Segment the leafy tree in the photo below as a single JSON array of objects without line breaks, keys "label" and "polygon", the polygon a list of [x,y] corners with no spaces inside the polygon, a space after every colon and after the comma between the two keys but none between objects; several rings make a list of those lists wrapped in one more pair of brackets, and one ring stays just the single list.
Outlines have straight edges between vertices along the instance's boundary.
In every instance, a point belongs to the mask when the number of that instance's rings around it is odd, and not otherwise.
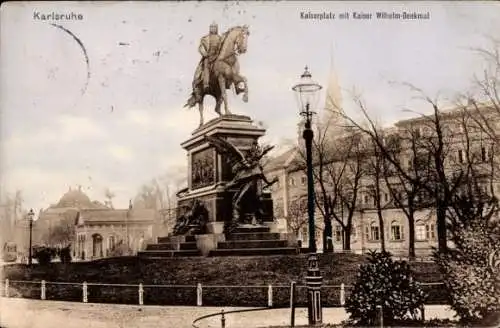
[{"label": "leafy tree", "polygon": [[448,292],[451,305],[463,323],[475,325],[498,325],[500,321],[500,263],[497,258],[500,253],[500,223],[496,220],[497,206],[496,199],[486,199],[481,203],[472,204],[465,196],[461,196],[455,207],[453,222],[449,227],[451,234],[451,238],[455,247],[446,254],[436,254],[437,260],[444,275],[444,281]]},{"label": "leafy tree", "polygon": [[65,247],[58,250],[58,255],[60,259],[63,264],[70,263],[72,259],[71,252],[71,245],[69,245]]},{"label": "leafy tree", "polygon": [[425,294],[413,277],[413,274],[408,263],[404,261],[393,261],[389,252],[370,252],[368,263],[361,266],[355,283],[352,292],[346,301],[346,310],[350,315],[350,321],[357,325],[368,326],[373,326],[377,324],[380,313],[379,307],[382,307],[384,325],[390,325],[394,324],[399,325],[405,320],[416,319],[420,309],[426,298]]},{"label": "leafy tree", "polygon": [[43,247],[38,247],[34,249],[33,255],[32,257],[38,261],[38,262],[41,266],[45,266],[51,263],[52,259],[56,256],[57,252],[55,248],[49,247],[45,247],[41,246]]}]

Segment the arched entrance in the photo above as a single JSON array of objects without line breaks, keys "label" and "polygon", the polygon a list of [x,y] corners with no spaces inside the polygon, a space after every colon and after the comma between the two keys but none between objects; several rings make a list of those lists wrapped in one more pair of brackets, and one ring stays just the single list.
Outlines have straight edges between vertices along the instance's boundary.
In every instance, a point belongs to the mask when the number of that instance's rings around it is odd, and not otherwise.
[{"label": "arched entrance", "polygon": [[99,234],[93,234],[92,237],[92,257],[94,258],[103,257],[103,239],[101,235]]}]

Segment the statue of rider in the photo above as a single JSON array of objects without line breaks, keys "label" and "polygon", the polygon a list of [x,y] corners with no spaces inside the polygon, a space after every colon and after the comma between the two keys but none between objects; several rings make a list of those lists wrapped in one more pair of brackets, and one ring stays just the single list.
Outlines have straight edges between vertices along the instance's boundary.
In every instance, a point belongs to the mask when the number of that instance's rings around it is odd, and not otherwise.
[{"label": "statue of rider", "polygon": [[204,90],[207,90],[209,88],[210,76],[211,67],[218,55],[220,46],[221,45],[222,37],[218,33],[218,26],[215,22],[210,25],[209,34],[201,38],[199,47],[199,51],[202,57],[201,63],[202,67],[202,72],[203,86]]}]

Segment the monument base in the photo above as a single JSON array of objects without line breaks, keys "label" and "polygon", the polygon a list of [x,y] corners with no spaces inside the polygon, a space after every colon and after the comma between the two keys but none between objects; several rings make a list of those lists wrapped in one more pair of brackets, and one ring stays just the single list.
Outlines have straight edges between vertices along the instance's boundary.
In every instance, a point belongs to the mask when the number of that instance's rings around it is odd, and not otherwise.
[{"label": "monument base", "polygon": [[[146,258],[167,258],[185,256],[229,256],[284,255],[297,254],[298,250],[296,241],[290,234],[277,232],[271,232],[271,227],[265,224],[261,225],[244,224],[238,226],[231,234],[211,233],[193,236],[186,236],[184,239],[176,237],[167,237],[159,238],[157,244],[149,244],[144,252],[140,252],[139,256]],[[167,248],[173,250],[169,252],[165,251],[163,255],[157,250]]]},{"label": "monument base", "polygon": [[[147,257],[159,257],[160,251],[164,251],[165,257],[202,255],[209,256],[273,255],[282,254],[292,254],[297,252],[297,244],[294,238],[285,232],[286,228],[274,220],[273,203],[270,193],[252,185],[247,193],[242,197],[238,213],[240,217],[239,222],[233,221],[234,210],[233,205],[235,194],[238,190],[225,187],[234,179],[235,158],[239,161],[244,161],[250,158],[258,158],[254,152],[263,151],[256,146],[259,138],[265,134],[265,130],[255,125],[249,117],[238,115],[224,115],[209,122],[194,131],[191,137],[181,145],[188,152],[188,188],[178,195],[177,216],[185,219],[181,222],[203,222],[203,228],[190,231],[204,231],[195,236],[158,238],[158,243],[149,245],[140,255]],[[206,216],[199,216],[195,214],[201,207]],[[235,222],[235,229],[224,230]],[[257,215],[261,224],[247,224],[256,222]]]}]

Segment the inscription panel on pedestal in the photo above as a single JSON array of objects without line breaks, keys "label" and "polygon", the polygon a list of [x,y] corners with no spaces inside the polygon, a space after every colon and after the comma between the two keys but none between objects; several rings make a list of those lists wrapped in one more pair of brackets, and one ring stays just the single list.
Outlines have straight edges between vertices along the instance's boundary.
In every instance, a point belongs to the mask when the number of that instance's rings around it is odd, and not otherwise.
[{"label": "inscription panel on pedestal", "polygon": [[215,183],[215,162],[214,153],[215,151],[212,147],[207,149],[191,154],[191,189],[196,189],[204,187],[211,185]]}]

